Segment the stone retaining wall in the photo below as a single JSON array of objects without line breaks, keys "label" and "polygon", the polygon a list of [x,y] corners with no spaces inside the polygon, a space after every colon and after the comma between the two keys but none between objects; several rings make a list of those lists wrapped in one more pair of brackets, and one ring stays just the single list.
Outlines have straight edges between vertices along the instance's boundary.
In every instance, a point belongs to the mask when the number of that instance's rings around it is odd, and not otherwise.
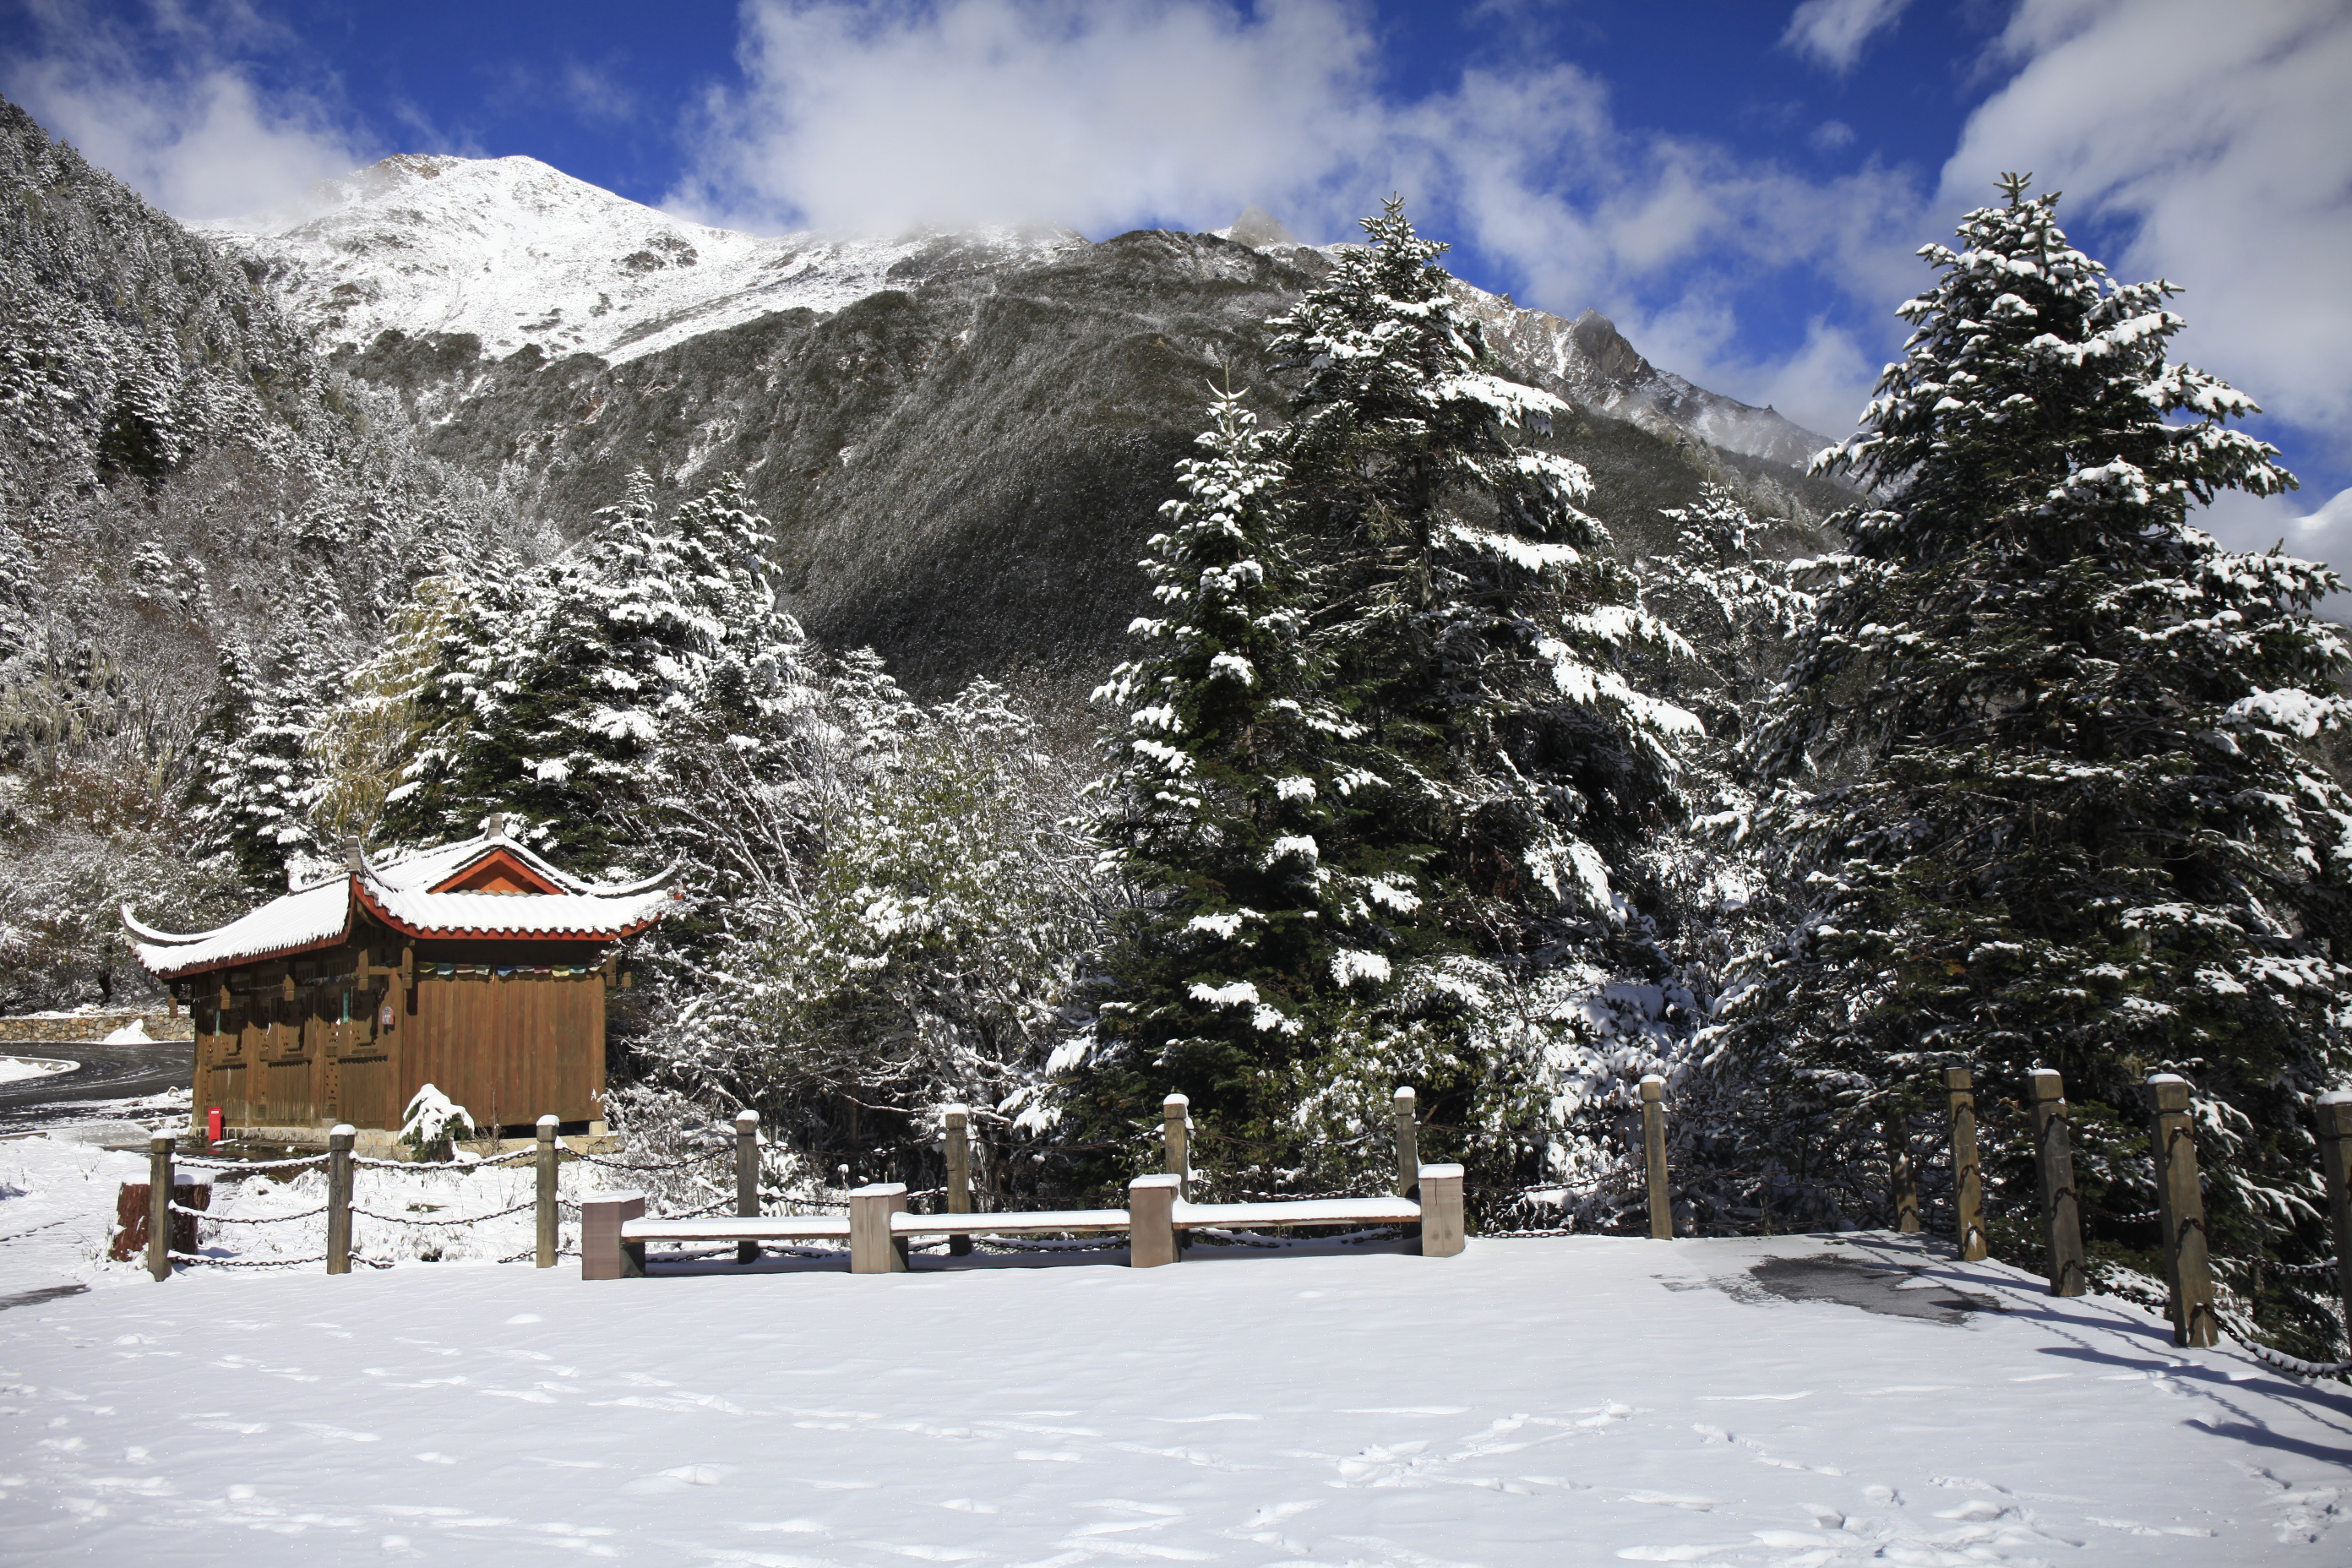
[{"label": "stone retaining wall", "polygon": [[193,1018],[184,1012],[177,1015],[133,1013],[0,1017],[0,1045],[36,1043],[53,1044],[98,1041],[134,1022],[143,1022],[147,1034],[155,1040],[194,1041]]}]

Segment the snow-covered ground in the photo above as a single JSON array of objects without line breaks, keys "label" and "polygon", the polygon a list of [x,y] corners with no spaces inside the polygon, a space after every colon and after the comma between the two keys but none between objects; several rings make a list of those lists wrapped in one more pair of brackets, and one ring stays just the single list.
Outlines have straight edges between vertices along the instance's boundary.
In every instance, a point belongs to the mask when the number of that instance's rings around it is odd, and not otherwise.
[{"label": "snow-covered ground", "polygon": [[[467,1563],[593,1558],[646,1563],[1069,1565],[1111,1560],[1408,1568],[1601,1562],[2158,1564],[2340,1562],[2352,1535],[2352,1396],[2285,1380],[2232,1351],[2179,1352],[2149,1314],[2105,1299],[2053,1301],[2034,1279],[1884,1237],[1658,1242],[1610,1238],[1475,1240],[1454,1260],[1329,1245],[1282,1252],[1200,1247],[1177,1268],[1130,1272],[1120,1253],[920,1261],[912,1276],[857,1277],[814,1262],[591,1284],[565,1268],[415,1263],[373,1274],[185,1272],[164,1283],[88,1258],[104,1226],[75,1223],[141,1161],[41,1141],[1,1149],[0,1298],[76,1273],[94,1289],[0,1311],[0,1520],[10,1558],[296,1564],[423,1556]],[[1773,1294],[1794,1279],[1827,1282],[1911,1316]],[[1955,1288],[1999,1308],[1961,1313]]]},{"label": "snow-covered ground", "polygon": [[0,1056],[0,1083],[15,1082],[45,1078],[75,1070],[79,1064],[68,1059],[9,1056]]}]

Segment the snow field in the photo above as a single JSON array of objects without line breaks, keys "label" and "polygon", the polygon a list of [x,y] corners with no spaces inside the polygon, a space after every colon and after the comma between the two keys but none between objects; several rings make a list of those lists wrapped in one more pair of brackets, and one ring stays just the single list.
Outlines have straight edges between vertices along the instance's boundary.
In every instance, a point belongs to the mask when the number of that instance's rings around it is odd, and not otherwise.
[{"label": "snow field", "polygon": [[[1131,1272],[1117,1251],[1092,1258],[919,1260],[912,1275],[865,1276],[803,1263],[587,1284],[573,1270],[446,1265],[351,1275],[190,1273],[0,1313],[0,1522],[16,1559],[327,1563],[425,1555],[457,1562],[602,1561],[843,1568],[899,1561],[1063,1567],[1109,1560],[1416,1568],[1599,1562],[2161,1564],[2336,1562],[2352,1491],[2352,1403],[2340,1385],[2298,1386],[2231,1351],[2177,1351],[2150,1315],[2100,1298],[2057,1301],[2012,1269],[1953,1263],[1912,1241],[1860,1236],[1659,1242],[1611,1238],[1480,1242],[1443,1261],[1350,1248],[1273,1254],[1199,1247],[1178,1267]],[[1746,1270],[1762,1258],[1849,1258],[1999,1302],[1957,1323],[1764,1296]]]}]

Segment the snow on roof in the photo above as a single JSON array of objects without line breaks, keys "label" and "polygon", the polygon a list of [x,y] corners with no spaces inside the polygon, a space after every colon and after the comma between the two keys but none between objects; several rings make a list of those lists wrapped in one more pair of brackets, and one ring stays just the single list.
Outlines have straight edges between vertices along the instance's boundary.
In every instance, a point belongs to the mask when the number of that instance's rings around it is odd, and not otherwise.
[{"label": "snow on roof", "polygon": [[471,892],[409,892],[362,883],[358,889],[362,903],[395,928],[418,935],[467,935],[557,938],[611,939],[631,934],[656,921],[672,896],[663,889],[621,898],[597,897],[579,894],[517,895]]},{"label": "snow on roof", "polygon": [[[360,907],[391,928],[411,936],[611,941],[635,934],[657,921],[673,895],[665,889],[677,868],[635,885],[596,884],[571,876],[489,825],[477,837],[414,852],[376,866],[360,856],[358,868],[301,887],[212,931],[188,934],[169,933],[140,923],[128,905],[121,912],[140,963],[157,978],[169,979],[219,967],[339,945],[348,938]],[[503,851],[566,891],[553,894],[430,891],[489,855]]]},{"label": "snow on roof", "polygon": [[158,978],[167,979],[227,963],[341,943],[350,929],[349,876],[338,882],[316,885],[284,896],[212,931],[192,935],[170,935],[136,923],[128,906],[122,911],[126,927],[136,936],[152,939],[133,942],[134,952],[142,966]]}]

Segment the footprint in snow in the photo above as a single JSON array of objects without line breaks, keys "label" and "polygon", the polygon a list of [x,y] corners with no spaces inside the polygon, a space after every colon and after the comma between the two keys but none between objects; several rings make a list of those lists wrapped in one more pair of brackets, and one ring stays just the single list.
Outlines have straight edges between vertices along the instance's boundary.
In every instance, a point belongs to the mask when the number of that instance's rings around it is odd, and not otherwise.
[{"label": "footprint in snow", "polygon": [[735,1471],[736,1467],[720,1464],[692,1464],[670,1468],[625,1483],[621,1490],[631,1495],[659,1495],[685,1490],[688,1487],[716,1485]]}]

